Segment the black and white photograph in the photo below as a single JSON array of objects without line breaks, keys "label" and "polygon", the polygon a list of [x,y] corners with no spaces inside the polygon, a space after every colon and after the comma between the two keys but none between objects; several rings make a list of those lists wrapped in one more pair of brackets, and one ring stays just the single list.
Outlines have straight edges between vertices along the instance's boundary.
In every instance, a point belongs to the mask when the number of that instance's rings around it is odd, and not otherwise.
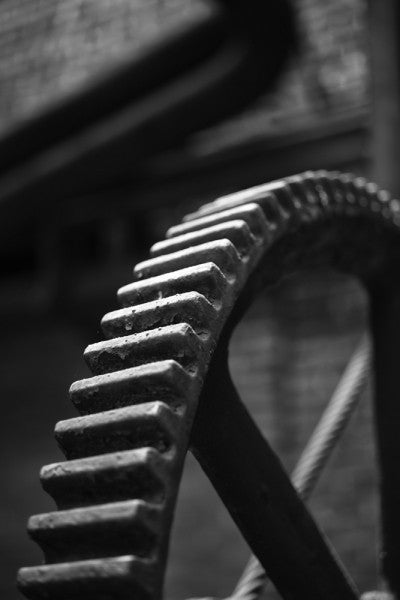
[{"label": "black and white photograph", "polygon": [[400,2],[396,0],[0,0],[0,378],[2,405],[0,424],[0,600],[400,600],[400,111]]}]

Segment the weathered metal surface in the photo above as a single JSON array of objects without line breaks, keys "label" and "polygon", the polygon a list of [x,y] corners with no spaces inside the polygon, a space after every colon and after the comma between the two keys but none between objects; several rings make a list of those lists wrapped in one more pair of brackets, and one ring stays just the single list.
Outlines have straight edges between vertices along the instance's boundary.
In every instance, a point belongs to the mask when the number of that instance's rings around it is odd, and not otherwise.
[{"label": "weathered metal surface", "polygon": [[137,280],[158,276],[166,273],[170,273],[170,279],[173,272],[182,269],[190,267],[194,265],[203,265],[208,262],[210,262],[219,268],[226,277],[233,276],[239,267],[239,256],[235,247],[229,240],[224,239],[203,244],[170,254],[155,258],[149,259],[138,264],[134,270],[134,275]]},{"label": "weathered metal surface", "polygon": [[132,304],[139,304],[186,292],[195,291],[205,296],[212,304],[221,299],[225,288],[227,284],[227,280],[219,268],[213,262],[205,262],[200,264],[176,271],[164,275],[160,275],[126,285],[118,291],[118,296],[120,301],[123,306],[129,306]]},{"label": "weathered metal surface", "polygon": [[144,332],[124,337],[120,337],[90,345],[85,351],[84,355],[87,363],[94,374],[101,374],[139,365],[145,363],[169,359],[179,362],[189,373],[197,369],[196,362],[203,355],[202,341],[186,322],[173,325],[156,328],[151,334]]},{"label": "weathered metal surface", "polygon": [[[293,177],[222,198],[187,217],[182,225],[169,231],[167,240],[153,247],[154,257],[135,267],[135,281],[120,289],[118,298],[125,308],[105,316],[102,327],[109,340],[89,346],[84,355],[95,376],[71,386],[71,399],[83,416],[56,426],[56,437],[70,460],[43,468],[41,476],[44,488],[53,496],[61,512],[37,517],[30,521],[31,535],[40,542],[49,564],[20,570],[19,586],[28,598],[87,599],[160,598],[169,535],[178,485],[194,419],[192,447],[255,553],[284,598],[355,599],[358,593],[337,563],[266,441],[262,439],[235,393],[226,371],[226,347],[231,331],[257,288],[307,264],[327,264],[357,274],[372,287],[374,281],[392,291],[400,259],[398,233],[400,204],[364,180],[346,174],[318,172]],[[399,545],[389,530],[395,517],[392,508],[384,515],[387,566],[395,563]],[[373,302],[377,350],[383,356],[379,335],[390,326],[389,313]],[[392,453],[397,451],[396,427],[392,425],[388,452],[382,452],[383,474],[393,474]],[[386,566],[386,573],[393,590],[398,591],[397,574]],[[385,507],[390,505],[390,487],[383,485]],[[394,424],[396,411],[394,399],[387,406]],[[378,391],[382,396],[384,386],[378,363]],[[117,543],[124,527],[135,533]],[[395,378],[395,352],[389,364],[391,378]]]},{"label": "weathered metal surface", "polygon": [[192,221],[188,221],[180,224],[169,229],[166,234],[166,238],[171,238],[192,232],[204,230],[207,227],[225,224],[230,221],[239,219],[246,222],[253,235],[259,236],[263,237],[268,229],[263,212],[259,206],[255,203],[249,203],[244,206],[240,206],[220,213],[214,214]]},{"label": "weathered metal surface", "polygon": [[190,386],[191,378],[179,364],[172,360],[166,360],[123,370],[114,373],[102,375],[75,382],[70,389],[71,400],[79,412],[84,415],[126,406],[135,405],[159,399],[171,406],[176,410],[186,401],[187,391]]},{"label": "weathered metal surface", "polygon": [[176,236],[156,244],[151,248],[150,252],[152,256],[158,256],[182,250],[195,246],[200,243],[205,243],[221,239],[228,239],[236,248],[240,256],[247,254],[250,250],[252,245],[252,237],[248,226],[244,220],[232,220],[195,231]]},{"label": "weathered metal surface", "polygon": [[47,563],[56,563],[60,561],[73,560],[77,554],[83,559],[101,558],[121,554],[132,553],[138,556],[146,557],[152,552],[157,542],[159,528],[160,508],[140,500],[130,500],[109,504],[99,505],[49,513],[35,516],[31,518],[28,524],[29,535],[41,546]]},{"label": "weathered metal surface", "polygon": [[104,454],[52,464],[43,468],[41,472],[41,480],[43,488],[52,496],[59,508],[65,508],[87,506],[94,504],[103,504],[116,500],[121,501],[132,497],[155,502],[162,500],[171,462],[170,458],[152,448],[145,447],[128,451]]},{"label": "weathered metal surface", "polygon": [[132,307],[122,309],[106,314],[102,320],[102,328],[105,335],[110,338],[127,335],[127,333],[137,333],[163,326],[181,323],[182,319],[181,315],[185,313],[185,322],[198,334],[210,328],[217,316],[217,312],[210,302],[203,295],[195,292],[184,293]]},{"label": "weathered metal surface", "polygon": [[178,434],[177,417],[172,409],[165,402],[156,401],[134,406],[130,406],[59,422],[55,429],[55,437],[67,459],[79,458],[99,454],[107,447],[108,451],[123,451],[138,447],[154,447],[162,453],[172,447],[174,439]]}]

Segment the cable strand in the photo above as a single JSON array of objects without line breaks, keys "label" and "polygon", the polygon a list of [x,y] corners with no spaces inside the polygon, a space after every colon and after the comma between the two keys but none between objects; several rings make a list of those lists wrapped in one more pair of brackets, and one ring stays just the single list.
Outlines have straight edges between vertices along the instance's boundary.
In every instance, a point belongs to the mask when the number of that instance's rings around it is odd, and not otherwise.
[{"label": "cable strand", "polygon": [[[365,334],[349,362],[334,392],[330,401],[306,446],[292,474],[292,483],[304,501],[308,500],[331,454],[356,408],[369,373],[371,356],[371,345],[367,335]],[[227,600],[257,600],[262,592],[267,581],[267,575],[256,557],[252,554],[232,594]]]}]

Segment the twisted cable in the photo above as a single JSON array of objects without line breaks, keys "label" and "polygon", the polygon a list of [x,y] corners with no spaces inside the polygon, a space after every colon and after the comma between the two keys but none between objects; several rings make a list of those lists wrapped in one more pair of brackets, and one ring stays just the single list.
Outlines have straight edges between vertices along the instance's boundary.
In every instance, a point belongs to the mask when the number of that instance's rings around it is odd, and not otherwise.
[{"label": "twisted cable", "polygon": [[[365,334],[350,360],[334,392],[331,399],[302,454],[292,474],[292,483],[304,501],[308,500],[331,454],[358,404],[361,392],[367,379],[370,366],[371,352],[371,346],[368,338]],[[267,581],[267,576],[262,566],[255,556],[251,556],[232,594],[228,600],[257,600],[264,588]]]}]

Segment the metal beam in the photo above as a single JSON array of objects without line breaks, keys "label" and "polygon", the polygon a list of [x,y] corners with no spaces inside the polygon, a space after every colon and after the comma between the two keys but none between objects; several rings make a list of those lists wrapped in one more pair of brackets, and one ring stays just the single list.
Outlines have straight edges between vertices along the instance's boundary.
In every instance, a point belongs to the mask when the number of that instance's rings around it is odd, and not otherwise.
[{"label": "metal beam", "polygon": [[359,597],[353,585],[343,572],[331,553],[326,541],[294,489],[279,460],[261,434],[238,397],[227,368],[227,356],[223,352],[214,361],[208,375],[200,402],[191,439],[192,450],[223,501],[240,530],[283,598],[287,599],[308,600],[354,600]]},{"label": "metal beam", "polygon": [[371,295],[371,318],[374,347],[375,379],[375,425],[377,438],[380,478],[379,482],[381,503],[382,539],[381,557],[383,573],[396,597],[400,597],[400,509],[400,417],[398,356],[400,337],[400,286],[389,286],[379,282],[374,285]]}]

